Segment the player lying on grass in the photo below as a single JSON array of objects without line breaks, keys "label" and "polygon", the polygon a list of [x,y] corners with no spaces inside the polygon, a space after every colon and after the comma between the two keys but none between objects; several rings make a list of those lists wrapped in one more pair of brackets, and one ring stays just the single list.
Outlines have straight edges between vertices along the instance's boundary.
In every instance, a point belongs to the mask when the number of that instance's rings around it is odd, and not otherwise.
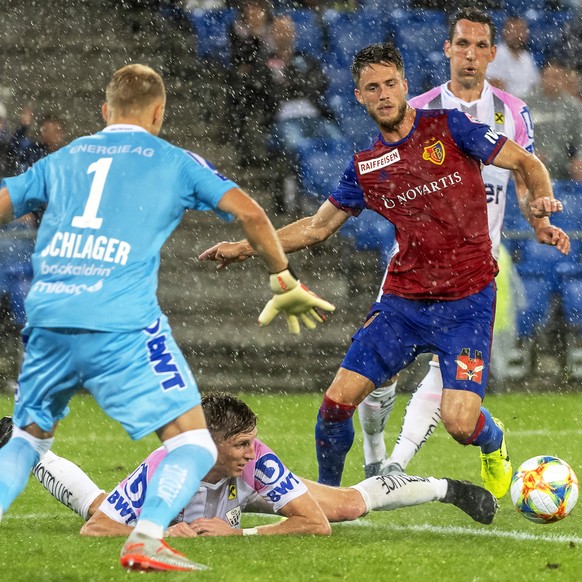
[{"label": "player lying on grass", "polygon": [[[484,489],[470,483],[449,479],[424,478],[412,476],[379,476],[368,479],[350,488],[336,488],[323,485],[295,476],[269,447],[256,438],[257,417],[243,401],[226,393],[204,396],[202,404],[209,428],[218,449],[217,462],[203,480],[200,488],[166,531],[165,536],[182,537],[269,534],[306,534],[327,535],[331,533],[329,522],[354,520],[372,510],[390,510],[435,501],[454,504],[476,521],[487,524],[493,520],[497,506],[494,497]],[[127,535],[138,519],[150,479],[166,453],[162,446],[150,454],[130,476],[125,479],[109,494],[100,489],[80,468],[50,451],[34,469],[35,476],[54,497],[87,520],[81,530],[81,535],[94,536]],[[242,510],[278,514],[288,518],[279,522],[254,528],[241,529],[240,521]],[[5,433],[12,428],[7,416],[3,421]]]}]

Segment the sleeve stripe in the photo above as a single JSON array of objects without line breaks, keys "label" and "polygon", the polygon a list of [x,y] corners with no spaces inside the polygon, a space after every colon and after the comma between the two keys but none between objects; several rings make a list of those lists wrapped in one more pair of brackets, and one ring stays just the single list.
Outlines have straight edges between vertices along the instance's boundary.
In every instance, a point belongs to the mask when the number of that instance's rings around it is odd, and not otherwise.
[{"label": "sleeve stripe", "polygon": [[507,137],[502,135],[498,142],[497,143],[494,149],[484,163],[487,165],[491,164],[507,140],[508,139]]}]

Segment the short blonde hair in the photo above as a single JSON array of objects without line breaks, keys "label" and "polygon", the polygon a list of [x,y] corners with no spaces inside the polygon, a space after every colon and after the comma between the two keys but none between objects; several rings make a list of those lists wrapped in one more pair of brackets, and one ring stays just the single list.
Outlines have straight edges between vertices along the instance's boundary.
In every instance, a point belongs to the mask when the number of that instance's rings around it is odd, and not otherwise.
[{"label": "short blonde hair", "polygon": [[165,87],[161,76],[155,71],[147,66],[139,64],[131,64],[118,69],[114,74],[106,89],[106,100],[109,106],[119,114],[125,115],[132,114],[137,114],[153,102],[159,99],[165,100]]}]

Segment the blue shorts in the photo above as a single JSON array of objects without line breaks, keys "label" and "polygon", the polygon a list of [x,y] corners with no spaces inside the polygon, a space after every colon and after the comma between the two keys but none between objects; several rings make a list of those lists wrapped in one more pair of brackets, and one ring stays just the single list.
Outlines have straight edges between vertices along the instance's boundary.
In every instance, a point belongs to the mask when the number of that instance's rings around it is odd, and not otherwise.
[{"label": "blue shorts", "polygon": [[495,308],[495,285],[493,281],[481,291],[462,299],[449,301],[408,300],[389,294],[383,296],[380,302],[374,304],[363,327],[359,329],[353,337],[353,341],[342,363],[343,368],[356,372],[371,380],[377,388],[407,366],[421,353],[433,353],[439,357],[444,388],[464,390],[476,393],[483,398],[488,375]]},{"label": "blue shorts", "polygon": [[138,439],[160,428],[200,403],[201,399],[196,382],[183,355],[174,340],[166,317],[162,317],[144,330],[129,332],[99,332],[87,330],[32,328],[26,342],[25,354],[15,399],[14,424],[22,428],[33,422],[46,431],[51,430],[54,424],[68,414],[68,402],[81,387],[87,389],[106,413],[121,423],[132,439]]}]

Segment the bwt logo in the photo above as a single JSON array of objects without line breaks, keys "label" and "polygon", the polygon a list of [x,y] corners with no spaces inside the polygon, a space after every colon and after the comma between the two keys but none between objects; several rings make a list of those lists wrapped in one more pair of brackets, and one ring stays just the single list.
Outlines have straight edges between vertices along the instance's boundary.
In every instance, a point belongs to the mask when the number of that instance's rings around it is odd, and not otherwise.
[{"label": "bwt logo", "polygon": [[131,524],[137,520],[137,516],[132,507],[131,506],[131,502],[127,501],[120,493],[120,492],[116,490],[107,498],[107,502],[114,508],[114,510],[118,513],[120,517],[124,518],[124,523]]},{"label": "bwt logo", "polygon": [[124,494],[127,499],[129,499],[133,507],[137,509],[141,508],[145,500],[145,494],[147,489],[148,477],[148,469],[147,465],[143,464],[129,477],[128,478],[124,486]]},{"label": "bwt logo", "polygon": [[300,483],[299,479],[294,476],[290,471],[285,479],[281,479],[277,484],[273,486],[271,490],[266,493],[271,502],[275,503],[279,501],[284,496],[294,490],[295,486]]},{"label": "bwt logo", "polygon": [[166,336],[160,333],[161,323],[159,319],[152,325],[144,330],[145,334],[154,337],[146,342],[148,350],[150,364],[152,368],[157,375],[172,375],[160,383],[163,390],[180,389],[184,389],[186,385],[183,379],[179,369],[174,362],[173,356],[168,350],[166,344]]},{"label": "bwt logo", "polygon": [[264,485],[270,485],[275,483],[283,476],[285,468],[277,456],[273,453],[267,453],[258,460],[255,467],[255,479]]}]

